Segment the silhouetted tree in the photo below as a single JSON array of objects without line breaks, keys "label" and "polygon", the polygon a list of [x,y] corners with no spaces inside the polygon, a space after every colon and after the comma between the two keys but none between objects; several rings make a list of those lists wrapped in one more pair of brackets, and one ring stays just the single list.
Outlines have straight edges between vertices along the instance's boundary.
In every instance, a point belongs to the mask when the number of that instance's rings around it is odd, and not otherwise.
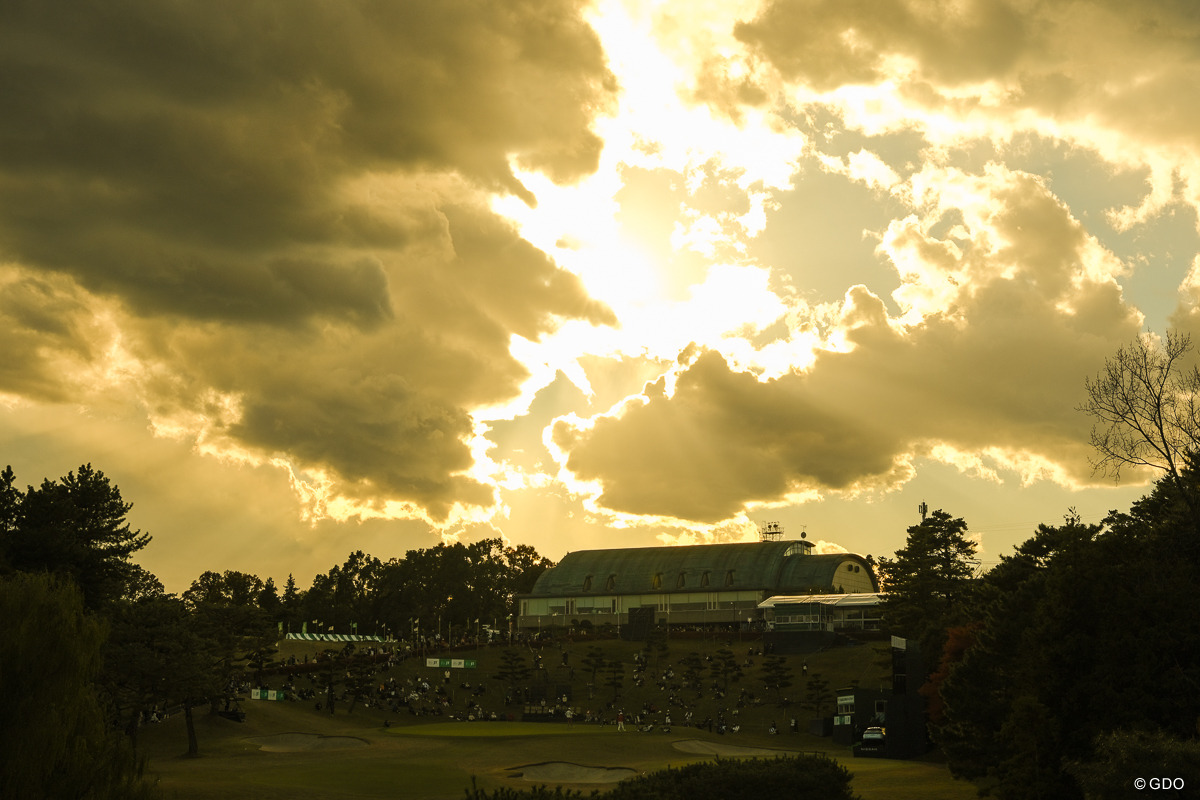
[{"label": "silhouetted tree", "polygon": [[[1151,494],[1125,514],[1111,513],[1103,525],[1085,525],[1073,514],[1060,527],[1040,526],[1036,534],[983,578],[971,613],[980,628],[959,662],[949,668],[940,689],[945,715],[934,731],[953,773],[1000,797],[1073,799],[1085,796],[1067,764],[1097,764],[1102,737],[1124,730],[1158,731],[1179,741],[1194,736],[1197,724],[1196,705],[1181,698],[1195,698],[1200,681],[1200,622],[1187,600],[1200,580],[1200,563],[1195,552],[1179,545],[1194,538],[1193,520],[1173,478],[1164,475]],[[1184,488],[1200,497],[1200,481],[1190,466],[1180,473]]]},{"label": "silhouetted tree", "polygon": [[774,655],[765,657],[760,673],[760,681],[766,690],[774,693],[777,701],[781,699],[782,692],[791,686],[793,674],[784,657]]},{"label": "silhouetted tree", "polygon": [[580,661],[583,665],[591,670],[591,682],[595,684],[598,670],[604,665],[606,657],[604,649],[596,645],[590,645],[587,650],[585,657]]},{"label": "silhouetted tree", "polygon": [[834,697],[828,681],[819,673],[814,673],[809,676],[805,686],[805,693],[803,703],[805,707],[811,710],[816,718],[822,718],[825,708],[833,703]]},{"label": "silhouetted tree", "polygon": [[501,666],[494,675],[494,679],[501,681],[509,685],[510,690],[516,691],[517,686],[528,680],[531,674],[531,669],[523,654],[515,648],[505,648],[500,655]]},{"label": "silhouetted tree", "polygon": [[1106,360],[1105,368],[1093,378],[1085,381],[1088,399],[1077,408],[1097,420],[1091,431],[1091,442],[1096,452],[1091,464],[1095,470],[1119,479],[1124,469],[1146,467],[1164,471],[1181,496],[1190,497],[1183,484],[1182,473],[1187,463],[1187,455],[1200,452],[1200,371],[1196,367],[1186,368],[1182,363],[1192,348],[1190,335],[1171,331],[1162,342],[1145,333]]},{"label": "silhouetted tree", "polygon": [[624,664],[619,659],[608,659],[603,668],[604,682],[604,686],[613,689],[613,700],[615,703],[620,696],[620,693],[624,686],[625,672]]},{"label": "silhouetted tree", "polygon": [[918,524],[908,528],[905,547],[897,551],[894,559],[880,559],[879,568],[885,594],[882,606],[883,617],[894,634],[918,640],[927,663],[937,663],[947,627],[964,622],[964,612],[977,562],[975,558],[977,544],[966,536],[967,524],[940,509],[931,513]]},{"label": "silhouetted tree", "polygon": [[44,480],[39,488],[30,487],[22,494],[16,491],[11,467],[0,474],[0,550],[9,568],[24,572],[48,572],[66,577],[82,589],[85,605],[90,609],[98,609],[145,585],[145,574],[131,560],[131,556],[149,544],[150,536],[130,528],[125,516],[133,505],[124,502],[120,492],[103,473],[86,464],[57,481]]},{"label": "silhouetted tree", "polygon": [[93,682],[99,669],[106,625],[85,610],[80,591],[71,583],[45,575],[12,575],[0,581],[0,675],[4,681],[0,697],[0,798],[150,798],[158,794],[141,782],[141,767],[127,742],[105,724]]},{"label": "silhouetted tree", "polygon": [[703,667],[703,661],[697,652],[692,652],[680,659],[679,664],[682,670],[682,676],[685,687],[695,690],[700,690]]},{"label": "silhouetted tree", "polygon": [[721,648],[714,655],[710,667],[710,671],[713,677],[722,681],[722,691],[728,691],[729,682],[739,680],[742,676],[742,669],[732,651],[727,648]]}]

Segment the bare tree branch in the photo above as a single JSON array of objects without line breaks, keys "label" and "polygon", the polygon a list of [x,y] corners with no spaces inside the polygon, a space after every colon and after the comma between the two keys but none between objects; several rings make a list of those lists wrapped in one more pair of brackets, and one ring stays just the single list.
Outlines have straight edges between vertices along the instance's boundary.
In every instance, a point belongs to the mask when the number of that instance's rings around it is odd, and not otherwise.
[{"label": "bare tree branch", "polygon": [[1096,376],[1085,380],[1088,399],[1077,408],[1096,419],[1091,432],[1091,442],[1098,456],[1090,461],[1095,473],[1110,474],[1119,481],[1123,468],[1150,467],[1166,473],[1181,487],[1181,472],[1189,455],[1200,449],[1200,370],[1185,368],[1182,361],[1193,348],[1188,334],[1171,332],[1163,343],[1147,333],[1119,350]]}]

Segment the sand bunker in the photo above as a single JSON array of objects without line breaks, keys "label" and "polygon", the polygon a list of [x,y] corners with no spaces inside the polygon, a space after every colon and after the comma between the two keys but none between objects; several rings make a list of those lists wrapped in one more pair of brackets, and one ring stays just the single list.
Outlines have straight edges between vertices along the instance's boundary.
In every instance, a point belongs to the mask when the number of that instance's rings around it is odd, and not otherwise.
[{"label": "sand bunker", "polygon": [[514,771],[519,770],[521,774],[513,776],[532,782],[544,782],[549,784],[564,783],[614,783],[635,775],[636,771],[629,768],[614,768],[598,766],[587,766],[566,762],[547,762],[514,768]]},{"label": "sand bunker", "polygon": [[340,749],[360,748],[369,745],[365,740],[353,737],[339,736],[323,736],[315,734],[299,733],[292,732],[266,736],[247,738],[245,741],[258,745],[263,752],[305,752]]},{"label": "sand bunker", "polygon": [[691,739],[673,742],[674,749],[689,753],[724,756],[779,756],[793,754],[795,751],[758,747],[732,745],[716,742]]}]

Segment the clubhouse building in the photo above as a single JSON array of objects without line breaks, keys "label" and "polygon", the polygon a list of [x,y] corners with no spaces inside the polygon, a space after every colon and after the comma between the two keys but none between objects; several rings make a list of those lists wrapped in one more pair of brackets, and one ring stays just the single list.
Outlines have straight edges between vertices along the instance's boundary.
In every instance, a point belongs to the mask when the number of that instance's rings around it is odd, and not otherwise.
[{"label": "clubhouse building", "polygon": [[813,555],[810,541],[775,539],[755,542],[595,550],[569,552],[558,565],[541,574],[530,594],[519,597],[518,629],[529,631],[585,624],[644,627],[656,625],[727,626],[764,622],[764,603],[772,597],[877,593],[880,587],[869,563],[862,556],[846,553]]}]

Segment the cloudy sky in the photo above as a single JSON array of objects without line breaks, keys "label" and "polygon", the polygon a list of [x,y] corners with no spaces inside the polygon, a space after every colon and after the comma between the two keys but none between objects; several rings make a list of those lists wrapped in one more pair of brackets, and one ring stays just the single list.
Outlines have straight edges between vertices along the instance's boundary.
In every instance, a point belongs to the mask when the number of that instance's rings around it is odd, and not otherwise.
[{"label": "cloudy sky", "polygon": [[989,562],[1073,507],[1089,522],[1145,493],[1145,484],[1092,475],[1082,382],[1140,331],[1198,330],[1200,163],[1200,16],[1188,3],[1007,0],[514,0],[214,2],[8,0],[0,8],[0,456],[24,486],[92,462],[135,504],[130,520],[155,538],[140,560],[177,592],[205,569],[238,569],[306,584],[357,548],[384,558],[446,540],[501,536],[557,559],[570,549],[746,539],[767,520],[828,547],[891,556],[924,502],[966,519]]}]

